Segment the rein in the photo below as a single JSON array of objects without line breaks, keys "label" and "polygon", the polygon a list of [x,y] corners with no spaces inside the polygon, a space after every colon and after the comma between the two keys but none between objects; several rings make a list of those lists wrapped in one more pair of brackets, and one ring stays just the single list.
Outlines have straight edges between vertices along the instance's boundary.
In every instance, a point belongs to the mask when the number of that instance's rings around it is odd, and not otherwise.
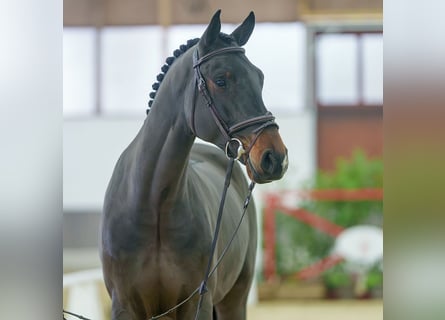
[{"label": "rein", "polygon": [[[218,238],[222,217],[227,191],[229,187],[233,168],[234,164],[235,158],[231,157],[227,168],[225,181],[222,195],[218,212],[217,221],[215,228],[215,231],[211,247],[210,254],[204,278],[200,285],[199,290],[199,295],[200,295],[196,312],[195,320],[198,320],[200,312],[202,306],[202,302],[205,294],[208,290],[207,286],[207,282],[211,275],[211,270],[210,270]],[[212,275],[216,269],[225,254],[236,234],[242,221],[250,201],[251,194],[253,190],[255,184],[253,181],[249,187],[249,192],[245,202],[242,215],[239,223],[229,242],[226,246],[221,256],[218,260],[215,266],[212,271]]]},{"label": "rein", "polygon": [[226,175],[222,195],[218,212],[217,221],[210,251],[210,254],[205,274],[200,286],[195,289],[188,297],[173,307],[161,314],[152,317],[148,320],[157,320],[169,314],[193,298],[198,292],[200,296],[195,316],[195,320],[198,319],[202,305],[203,297],[208,291],[207,282],[214,273],[231,245],[241,225],[251,199],[252,192],[255,186],[255,182],[251,182],[248,189],[249,191],[243,205],[243,212],[237,225],[230,239],[224,248],[220,256],[211,270],[211,266],[216,246],[220,228],[226,195],[229,187],[235,159],[234,157],[230,157],[226,172]]}]

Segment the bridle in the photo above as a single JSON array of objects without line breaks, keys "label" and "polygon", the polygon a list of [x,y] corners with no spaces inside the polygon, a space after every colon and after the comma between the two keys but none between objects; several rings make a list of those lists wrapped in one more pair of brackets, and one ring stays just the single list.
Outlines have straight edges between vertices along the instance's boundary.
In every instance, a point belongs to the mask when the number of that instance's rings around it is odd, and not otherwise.
[{"label": "bridle", "polygon": [[[240,159],[243,154],[248,154],[259,136],[264,129],[270,126],[278,126],[275,121],[275,117],[268,111],[264,115],[253,117],[243,121],[241,121],[229,127],[218,111],[215,105],[207,87],[206,82],[201,72],[200,67],[203,63],[215,56],[227,53],[245,53],[244,48],[238,47],[227,47],[218,49],[206,54],[200,58],[199,57],[198,48],[195,49],[193,55],[193,66],[195,73],[195,78],[198,89],[205,101],[219,130],[225,139],[225,154],[230,158]],[[238,138],[232,137],[235,133],[254,125],[260,125],[252,131],[255,135],[246,149],[245,150],[242,143]],[[192,121],[192,130],[196,136],[196,131],[194,122],[195,114],[194,116],[195,111],[193,108]]]}]

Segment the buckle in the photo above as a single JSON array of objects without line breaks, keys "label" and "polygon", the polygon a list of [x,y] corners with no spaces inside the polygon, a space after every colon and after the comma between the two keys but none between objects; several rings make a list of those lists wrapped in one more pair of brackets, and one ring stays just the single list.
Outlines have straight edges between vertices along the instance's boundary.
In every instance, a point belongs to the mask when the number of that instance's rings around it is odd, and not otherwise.
[{"label": "buckle", "polygon": [[239,160],[241,156],[245,153],[245,150],[240,140],[236,138],[231,138],[226,144],[225,148],[225,152],[227,157],[232,159]]},{"label": "buckle", "polygon": [[200,92],[204,92],[206,89],[206,83],[204,79],[202,78],[201,77],[198,81],[198,88]]}]

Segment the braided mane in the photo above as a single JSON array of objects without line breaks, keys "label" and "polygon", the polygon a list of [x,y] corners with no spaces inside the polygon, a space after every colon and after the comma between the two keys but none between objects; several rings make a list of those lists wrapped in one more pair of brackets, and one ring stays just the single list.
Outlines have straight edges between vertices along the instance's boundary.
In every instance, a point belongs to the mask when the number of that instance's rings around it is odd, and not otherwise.
[{"label": "braided mane", "polygon": [[[148,102],[148,107],[145,113],[148,115],[154,100],[156,96],[157,91],[159,88],[164,78],[170,67],[178,57],[179,57],[189,49],[199,42],[200,38],[195,38],[187,41],[186,44],[181,45],[178,49],[174,50],[173,55],[165,59],[165,64],[161,68],[162,72],[158,74],[156,78],[157,80],[152,86],[153,91],[149,95],[150,98]],[[225,42],[229,43],[235,40],[231,36],[221,32],[218,37]]]},{"label": "braided mane", "polygon": [[190,48],[194,46],[199,40],[199,38],[195,38],[187,41],[187,43],[180,46],[179,49],[174,50],[173,55],[165,59],[165,64],[161,68],[162,72],[158,74],[156,78],[157,80],[152,86],[153,91],[149,94],[150,99],[148,102],[148,107],[145,114],[148,114],[150,110],[154,100],[157,92],[164,78],[170,67],[176,59],[184,53]]}]

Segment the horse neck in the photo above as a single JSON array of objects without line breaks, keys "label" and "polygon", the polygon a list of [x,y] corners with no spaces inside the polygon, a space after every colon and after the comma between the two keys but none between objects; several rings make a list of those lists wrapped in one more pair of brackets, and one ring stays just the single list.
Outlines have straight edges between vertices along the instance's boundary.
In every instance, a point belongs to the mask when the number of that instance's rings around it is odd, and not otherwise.
[{"label": "horse neck", "polygon": [[153,209],[158,212],[171,209],[179,195],[183,192],[189,154],[195,138],[188,127],[184,110],[185,100],[187,96],[186,91],[189,86],[184,86],[183,83],[194,83],[191,56],[189,55],[175,62],[167,74],[157,94],[151,110],[140,132],[136,157],[137,161],[135,176],[139,185],[139,201],[143,207]]}]

